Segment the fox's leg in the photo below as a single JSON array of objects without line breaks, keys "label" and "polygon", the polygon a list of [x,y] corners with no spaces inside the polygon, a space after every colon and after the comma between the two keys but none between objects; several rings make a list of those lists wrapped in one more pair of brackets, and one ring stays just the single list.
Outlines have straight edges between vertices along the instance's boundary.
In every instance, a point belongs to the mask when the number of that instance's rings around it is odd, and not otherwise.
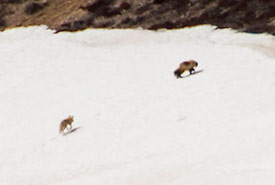
[{"label": "fox's leg", "polygon": [[72,128],[72,125],[67,125],[66,128],[69,132]]},{"label": "fox's leg", "polygon": [[69,131],[69,127],[67,126],[66,125],[66,130]]}]

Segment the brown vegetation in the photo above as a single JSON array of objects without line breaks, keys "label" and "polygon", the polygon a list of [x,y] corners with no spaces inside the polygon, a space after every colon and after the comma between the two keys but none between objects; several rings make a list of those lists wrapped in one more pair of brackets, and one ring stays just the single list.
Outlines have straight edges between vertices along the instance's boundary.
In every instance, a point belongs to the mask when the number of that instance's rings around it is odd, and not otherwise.
[{"label": "brown vegetation", "polygon": [[50,28],[59,31],[75,31],[85,29],[90,27],[97,28],[135,28],[140,27],[153,30],[161,28],[173,29],[202,24],[209,24],[216,25],[220,28],[228,28],[228,27],[242,31],[257,33],[266,32],[273,34],[275,33],[275,1],[267,0],[253,0],[249,1],[243,0],[0,0],[0,30],[7,28],[19,26],[40,25],[46,25]]}]

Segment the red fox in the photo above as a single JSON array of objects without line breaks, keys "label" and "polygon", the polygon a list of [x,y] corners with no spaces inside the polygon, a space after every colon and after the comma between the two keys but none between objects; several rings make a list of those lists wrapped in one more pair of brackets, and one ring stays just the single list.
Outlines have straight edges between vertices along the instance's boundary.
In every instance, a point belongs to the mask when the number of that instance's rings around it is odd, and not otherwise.
[{"label": "red fox", "polygon": [[65,132],[63,131],[67,128],[68,130],[67,126],[69,125],[70,126],[69,130],[73,129],[72,128],[72,122],[74,121],[73,116],[69,116],[69,117],[65,119],[60,123],[59,132],[60,134]]},{"label": "red fox", "polygon": [[188,60],[190,61],[185,61],[181,63],[179,67],[174,71],[174,74],[177,78],[181,78],[181,73],[182,75],[185,71],[189,71],[191,75],[194,70],[195,72],[195,69],[193,68],[198,66],[198,63],[197,62],[193,60]]}]

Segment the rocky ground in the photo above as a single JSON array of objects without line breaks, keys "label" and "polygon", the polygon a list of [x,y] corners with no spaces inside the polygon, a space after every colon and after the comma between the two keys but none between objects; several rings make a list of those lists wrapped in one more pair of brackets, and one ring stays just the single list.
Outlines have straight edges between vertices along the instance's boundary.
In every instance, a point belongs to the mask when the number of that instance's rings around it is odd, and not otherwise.
[{"label": "rocky ground", "polygon": [[47,25],[48,27],[57,31],[75,31],[84,29],[89,27],[100,28],[135,28],[140,27],[153,30],[164,28],[170,29],[203,24],[209,24],[216,25],[220,28],[232,28],[241,31],[257,33],[267,32],[275,35],[275,1],[269,0],[172,0],[0,0],[0,30],[13,27],[35,25]]}]

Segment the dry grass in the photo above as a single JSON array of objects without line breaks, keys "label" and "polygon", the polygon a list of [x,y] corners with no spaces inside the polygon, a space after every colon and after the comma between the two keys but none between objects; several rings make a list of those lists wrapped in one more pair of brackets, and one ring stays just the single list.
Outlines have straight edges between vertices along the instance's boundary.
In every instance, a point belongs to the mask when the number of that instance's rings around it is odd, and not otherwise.
[{"label": "dry grass", "polygon": [[46,7],[45,5],[42,12],[42,10],[30,15],[24,13],[26,7],[26,3],[18,4],[7,4],[5,8],[10,12],[3,17],[9,27],[23,26],[38,25],[47,25],[51,28],[55,28],[68,20],[76,20],[85,14],[84,10],[80,9],[80,7],[85,5],[90,1],[86,0],[48,0]]}]

